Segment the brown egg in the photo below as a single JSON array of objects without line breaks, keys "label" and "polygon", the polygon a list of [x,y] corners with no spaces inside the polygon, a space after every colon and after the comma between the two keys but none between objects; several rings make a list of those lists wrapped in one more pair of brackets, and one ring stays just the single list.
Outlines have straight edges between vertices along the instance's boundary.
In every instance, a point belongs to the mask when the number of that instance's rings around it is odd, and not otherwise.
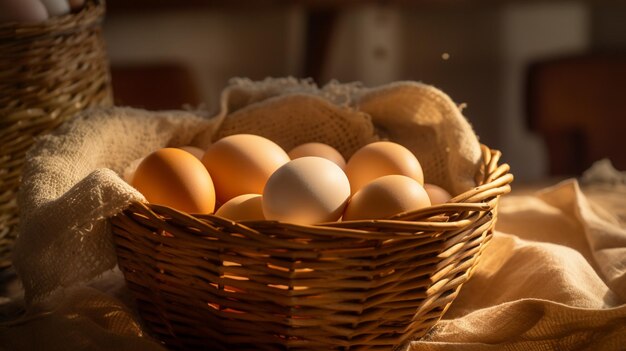
[{"label": "brown egg", "polygon": [[424,188],[428,195],[433,205],[445,203],[449,201],[453,197],[446,190],[436,185],[427,183],[424,184]]},{"label": "brown egg", "polygon": [[178,148],[188,152],[193,155],[200,160],[201,160],[204,154],[204,150],[203,150],[200,148],[193,146],[183,146]]},{"label": "brown egg", "polygon": [[212,213],[215,206],[215,191],[211,177],[206,169],[198,159],[189,153],[177,148],[164,148],[154,152],[143,159],[136,169],[132,181],[132,185],[145,196],[148,202],[155,204],[165,205],[178,210],[190,213]]},{"label": "brown egg", "polygon": [[403,146],[394,142],[384,141],[367,144],[361,148],[348,160],[345,171],[350,181],[352,194],[355,194],[357,191],[370,182],[380,177],[394,174],[407,176],[415,180],[420,184],[424,183],[423,171],[419,162],[412,152]]},{"label": "brown egg", "polygon": [[243,194],[245,195],[240,195],[231,199],[224,204],[216,211],[216,215],[236,221],[247,220],[265,220],[262,207],[262,195],[258,194]]},{"label": "brown egg", "polygon": [[344,169],[346,165],[346,162],[343,156],[336,149],[329,145],[323,143],[313,142],[302,144],[294,148],[288,152],[289,157],[293,160],[298,158],[310,156],[315,156],[325,158],[333,162],[338,165],[342,169]]},{"label": "brown egg", "polygon": [[353,195],[347,206],[342,220],[384,219],[403,212],[415,210],[430,206],[430,201],[427,194],[422,185],[415,180],[406,176],[400,175],[388,175],[376,179],[365,186]]},{"label": "brown egg", "polygon": [[202,162],[210,173],[214,182],[218,201],[224,203],[238,195],[249,194],[262,194],[266,183],[271,174],[281,166],[289,161],[289,156],[280,146],[268,139],[257,135],[245,134],[237,134],[222,138],[209,147],[202,158]]}]

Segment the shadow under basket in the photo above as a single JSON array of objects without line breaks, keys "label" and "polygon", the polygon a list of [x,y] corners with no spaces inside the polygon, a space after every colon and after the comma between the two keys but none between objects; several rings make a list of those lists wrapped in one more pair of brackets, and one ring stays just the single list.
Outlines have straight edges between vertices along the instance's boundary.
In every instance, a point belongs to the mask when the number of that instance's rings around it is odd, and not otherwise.
[{"label": "shadow under basket", "polygon": [[105,3],[101,0],[88,0],[80,11],[52,18],[41,23],[29,24],[12,22],[0,23],[0,257],[0,269],[11,267],[11,252],[17,232],[18,218],[18,207],[16,199],[27,151],[35,142],[35,138],[56,128],[63,122],[81,111],[94,106],[109,106],[113,103],[108,62],[102,30],[102,21],[105,15]]},{"label": "shadow under basket", "polygon": [[391,350],[424,335],[443,315],[469,277],[492,233],[496,221],[499,196],[509,192],[512,178],[507,164],[498,165],[500,153],[483,146],[483,156],[475,188],[457,196],[448,203],[398,215],[388,220],[347,221],[308,226],[268,221],[235,222],[213,215],[189,215],[164,206],[136,203],[111,219],[119,265],[134,296],[139,313],[152,334],[170,349],[267,350]]}]

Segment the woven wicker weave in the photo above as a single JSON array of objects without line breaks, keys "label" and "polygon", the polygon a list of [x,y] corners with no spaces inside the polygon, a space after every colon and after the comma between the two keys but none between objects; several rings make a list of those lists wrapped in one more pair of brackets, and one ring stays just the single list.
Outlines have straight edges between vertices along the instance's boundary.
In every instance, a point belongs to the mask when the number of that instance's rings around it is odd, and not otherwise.
[{"label": "woven wicker weave", "polygon": [[104,1],[88,1],[85,7],[78,13],[56,17],[39,24],[22,24],[10,23],[0,24],[0,146],[0,242],[0,269],[10,266],[10,253],[16,232],[15,228],[18,222],[16,195],[20,181],[20,175],[26,152],[34,142],[34,137],[51,130],[76,113],[91,106],[112,105],[112,99],[109,69],[101,28],[101,24],[105,11]]},{"label": "woven wicker weave", "polygon": [[483,146],[483,162],[476,180],[478,187],[457,196],[449,203],[399,215],[389,220],[337,222],[312,227],[267,221],[234,222],[212,215],[189,215],[164,206],[136,203],[112,219],[118,262],[136,299],[139,312],[155,336],[172,349],[336,350],[389,350],[426,333],[441,317],[469,277],[495,225],[499,196],[509,192],[512,178],[507,164],[498,165],[500,153]]}]

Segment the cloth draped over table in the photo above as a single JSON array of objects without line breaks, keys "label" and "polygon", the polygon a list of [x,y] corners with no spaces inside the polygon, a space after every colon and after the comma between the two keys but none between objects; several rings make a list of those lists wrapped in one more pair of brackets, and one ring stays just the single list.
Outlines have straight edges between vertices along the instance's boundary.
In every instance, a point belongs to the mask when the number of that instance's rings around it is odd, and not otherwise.
[{"label": "cloth draped over table", "polygon": [[[512,194],[503,198],[499,210],[499,220],[493,237],[473,275],[444,317],[426,337],[407,346],[410,351],[443,350],[625,350],[626,336],[626,184],[590,184],[581,188],[576,180],[570,179],[536,193],[521,195]],[[40,303],[23,318],[0,327],[0,350],[111,350],[164,350],[159,344],[148,339],[132,309],[132,305],[123,286],[123,280],[118,271],[105,278],[106,282],[57,292],[53,303]]]},{"label": "cloth draped over table", "polygon": [[586,186],[584,193],[576,180],[571,179],[531,195],[506,197],[502,200],[496,232],[472,278],[462,289],[460,294],[444,317],[424,339],[410,344],[409,351],[468,350],[625,350],[626,343],[626,184],[594,184]]}]

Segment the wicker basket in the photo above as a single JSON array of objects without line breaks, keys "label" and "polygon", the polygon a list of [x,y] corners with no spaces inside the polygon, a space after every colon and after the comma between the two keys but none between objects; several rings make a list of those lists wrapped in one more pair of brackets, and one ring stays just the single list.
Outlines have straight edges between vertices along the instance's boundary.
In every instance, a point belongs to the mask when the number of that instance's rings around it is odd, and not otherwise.
[{"label": "wicker basket", "polygon": [[0,243],[0,269],[11,266],[10,253],[16,233],[15,229],[18,222],[16,195],[20,182],[20,175],[26,152],[32,145],[35,137],[54,128],[79,111],[92,106],[112,105],[112,98],[109,69],[101,28],[101,23],[105,13],[105,5],[103,1],[92,0],[78,13],[56,17],[40,24],[0,23],[0,146]]},{"label": "wicker basket", "polygon": [[426,333],[442,316],[470,275],[491,235],[496,220],[498,198],[510,190],[512,178],[507,164],[497,165],[501,154],[484,146],[481,170],[476,178],[477,187],[457,196],[449,203],[399,215],[391,219],[342,222],[313,226],[306,226],[266,221],[233,222],[213,215],[189,215],[164,206],[136,203],[112,219],[118,261],[142,317],[154,335],[172,349],[337,350],[389,350]]}]

